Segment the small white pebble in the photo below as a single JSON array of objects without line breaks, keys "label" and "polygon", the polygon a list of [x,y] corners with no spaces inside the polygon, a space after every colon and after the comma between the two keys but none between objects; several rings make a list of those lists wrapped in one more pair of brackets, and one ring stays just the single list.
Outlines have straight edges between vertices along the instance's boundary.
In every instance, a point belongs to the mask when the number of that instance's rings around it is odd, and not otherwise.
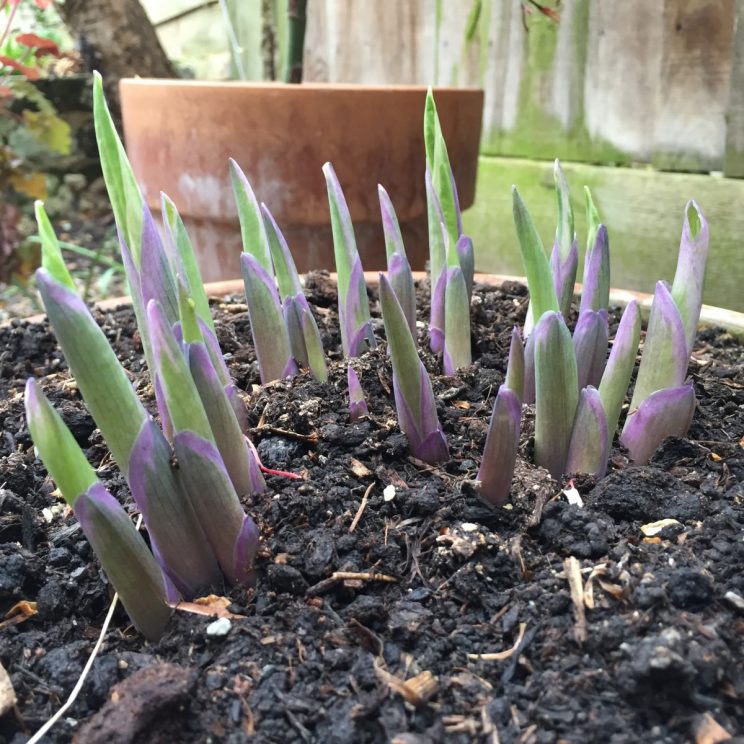
[{"label": "small white pebble", "polygon": [[387,485],[383,491],[383,499],[386,503],[394,499],[396,494],[396,490],[394,485],[390,484],[391,485]]},{"label": "small white pebble", "polygon": [[744,599],[739,595],[733,591],[729,591],[725,593],[724,598],[728,603],[741,612],[744,612]]},{"label": "small white pebble", "polygon": [[222,617],[209,624],[206,629],[206,634],[211,637],[223,637],[227,635],[231,627],[231,622],[227,617]]}]

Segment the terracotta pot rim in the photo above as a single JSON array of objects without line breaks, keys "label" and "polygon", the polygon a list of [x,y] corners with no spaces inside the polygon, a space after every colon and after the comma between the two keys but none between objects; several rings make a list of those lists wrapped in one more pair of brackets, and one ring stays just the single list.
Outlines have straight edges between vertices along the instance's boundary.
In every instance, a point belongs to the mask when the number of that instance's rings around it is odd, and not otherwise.
[{"label": "terracotta pot rim", "polygon": [[[744,342],[744,313],[715,306],[702,305],[699,326],[715,326],[724,328]],[[622,289],[610,289],[610,303],[624,307],[633,299],[638,300],[642,313],[647,314],[650,309],[653,298],[651,294]],[[235,279],[209,283],[204,286],[209,297],[217,298],[232,294],[240,294],[244,292],[244,285],[242,279]],[[515,281],[526,285],[526,278],[522,276],[480,273],[476,273],[474,277],[475,283],[499,286],[507,281]],[[105,310],[131,304],[131,299],[126,296],[99,301],[94,305],[100,309]],[[364,272],[366,282],[371,286],[377,286],[379,279],[379,272]],[[40,322],[46,317],[44,313],[20,319],[30,323]],[[418,281],[427,278],[427,272],[413,272],[414,279]],[[581,285],[577,283],[577,294],[580,294]],[[13,321],[7,321],[1,326],[8,326]],[[337,274],[331,273],[331,278],[335,279]]]},{"label": "terracotta pot rim", "polygon": [[[429,86],[396,84],[390,85],[371,85],[355,83],[304,82],[300,84],[290,84],[278,82],[250,81],[218,81],[160,78],[122,78],[119,85],[150,87],[211,88],[223,88],[227,90],[242,89],[251,89],[267,91],[284,91],[302,95],[311,91],[329,93],[343,92],[361,94],[371,92],[377,93],[388,92],[392,94],[425,94]],[[432,86],[433,91],[445,94],[484,95],[484,88],[477,87]]]}]

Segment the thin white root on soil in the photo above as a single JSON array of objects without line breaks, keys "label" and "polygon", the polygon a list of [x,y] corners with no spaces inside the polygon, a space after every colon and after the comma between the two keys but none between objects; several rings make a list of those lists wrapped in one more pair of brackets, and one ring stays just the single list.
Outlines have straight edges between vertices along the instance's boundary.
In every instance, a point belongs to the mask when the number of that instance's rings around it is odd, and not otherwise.
[{"label": "thin white root on soil", "polygon": [[[29,740],[27,744],[38,744],[74,703],[82,688],[102,645],[118,603],[118,593],[115,593],[103,624],[97,641],[83,669],[79,678],[65,703]],[[142,516],[140,514],[135,528],[139,531],[142,521]]]}]

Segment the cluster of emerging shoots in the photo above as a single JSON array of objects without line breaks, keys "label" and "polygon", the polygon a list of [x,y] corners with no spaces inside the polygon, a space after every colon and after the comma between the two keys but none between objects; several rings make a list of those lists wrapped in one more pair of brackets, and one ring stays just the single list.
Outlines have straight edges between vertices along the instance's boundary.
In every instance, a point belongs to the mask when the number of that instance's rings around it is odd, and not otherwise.
[{"label": "cluster of emerging shoots", "polygon": [[[130,488],[150,538],[150,550],[117,500],[103,486],[61,419],[33,379],[26,385],[26,419],[38,452],[79,521],[135,625],[151,640],[160,636],[169,616],[169,605],[223,580],[250,585],[260,536],[254,521],[243,512],[239,496],[264,491],[262,467],[246,432],[246,409],[224,362],[189,237],[173,203],[162,195],[163,238],[140,192],[104,100],[99,76],[94,83],[94,116],[103,171],[117,225],[128,283],[161,423],[159,428],[140,402],[104,334],[77,293],[42,205],[37,203],[37,217],[44,253],[36,280],[51,324],[79,389]],[[506,378],[496,397],[478,479],[483,499],[497,506],[507,498],[517,455],[523,402],[536,404],[535,460],[555,477],[575,471],[603,474],[634,364],[640,333],[640,316],[636,302],[626,308],[608,360],[609,257],[607,237],[587,190],[589,231],[581,308],[572,338],[565,321],[573,295],[578,253],[566,180],[556,162],[559,223],[550,264],[520,196],[514,190],[514,213],[531,296],[524,343],[517,329],[513,331]],[[658,284],[634,395],[621,439],[635,461],[645,462],[666,435],[685,433],[695,404],[691,386],[683,383],[700,310],[708,228],[695,203],[688,205],[677,274],[671,292],[662,281]],[[293,375],[304,366],[322,383],[328,376],[322,342],[285,239],[267,207],[259,203],[237,163],[229,161],[245,252],[240,257],[255,352],[262,383]],[[431,92],[427,95],[424,122],[431,289],[430,344],[448,375],[471,364],[470,311],[474,265],[472,240],[463,234],[457,190]],[[414,456],[430,464],[447,460],[450,452],[438,418],[432,384],[417,351],[415,288],[397,217],[387,191],[378,187],[389,271],[380,275],[380,302],[390,357],[397,415]],[[349,360],[375,344],[363,270],[346,201],[331,163],[323,167],[328,191],[338,282],[338,307],[343,353]],[[347,375],[351,421],[369,413],[359,377],[350,363]]]},{"label": "cluster of emerging shoots", "polygon": [[[566,323],[574,290],[578,252],[567,182],[557,160],[554,168],[559,218],[550,262],[520,194],[513,188],[514,217],[530,293],[530,306],[524,328],[528,337],[525,347],[516,328],[512,337],[507,378],[497,395],[479,478],[482,497],[497,505],[507,499],[519,439],[521,410],[518,400],[535,405],[534,455],[536,464],[545,467],[556,480],[566,473],[589,473],[601,478],[606,472],[609,454],[638,352],[641,329],[639,306],[634,299],[625,308],[608,358],[608,320],[610,273],[608,236],[587,188],[585,193],[588,231],[583,283],[578,318],[572,335]],[[690,201],[686,208],[677,269],[672,289],[662,280],[657,283],[634,392],[620,438],[634,463],[645,464],[666,437],[686,434],[695,406],[693,386],[684,380],[700,314],[708,245],[708,225],[695,201]]]}]

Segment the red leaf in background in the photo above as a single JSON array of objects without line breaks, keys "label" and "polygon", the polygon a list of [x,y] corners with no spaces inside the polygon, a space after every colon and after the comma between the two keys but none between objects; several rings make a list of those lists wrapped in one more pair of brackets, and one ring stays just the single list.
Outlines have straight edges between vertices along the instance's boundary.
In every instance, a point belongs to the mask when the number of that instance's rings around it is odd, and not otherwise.
[{"label": "red leaf in background", "polygon": [[33,33],[25,33],[16,36],[15,40],[20,44],[37,50],[37,57],[39,51],[59,57],[60,51],[56,43],[52,40]]},{"label": "red leaf in background", "polygon": [[[555,23],[560,23],[560,16],[558,12],[551,8],[535,0],[528,0],[531,5],[535,7],[538,11],[547,17]],[[523,5],[526,11],[527,7]],[[560,1],[556,4],[560,5]]]},{"label": "red leaf in background", "polygon": [[28,80],[38,80],[40,77],[40,72],[38,69],[24,65],[9,57],[0,54],[0,63],[21,72]]},{"label": "red leaf in background", "polygon": [[13,96],[14,94],[13,90],[10,87],[6,86],[0,86],[0,98],[4,97]]},{"label": "red leaf in background", "polygon": [[44,10],[53,4],[53,0],[34,0],[34,1],[36,5],[39,9]]}]

